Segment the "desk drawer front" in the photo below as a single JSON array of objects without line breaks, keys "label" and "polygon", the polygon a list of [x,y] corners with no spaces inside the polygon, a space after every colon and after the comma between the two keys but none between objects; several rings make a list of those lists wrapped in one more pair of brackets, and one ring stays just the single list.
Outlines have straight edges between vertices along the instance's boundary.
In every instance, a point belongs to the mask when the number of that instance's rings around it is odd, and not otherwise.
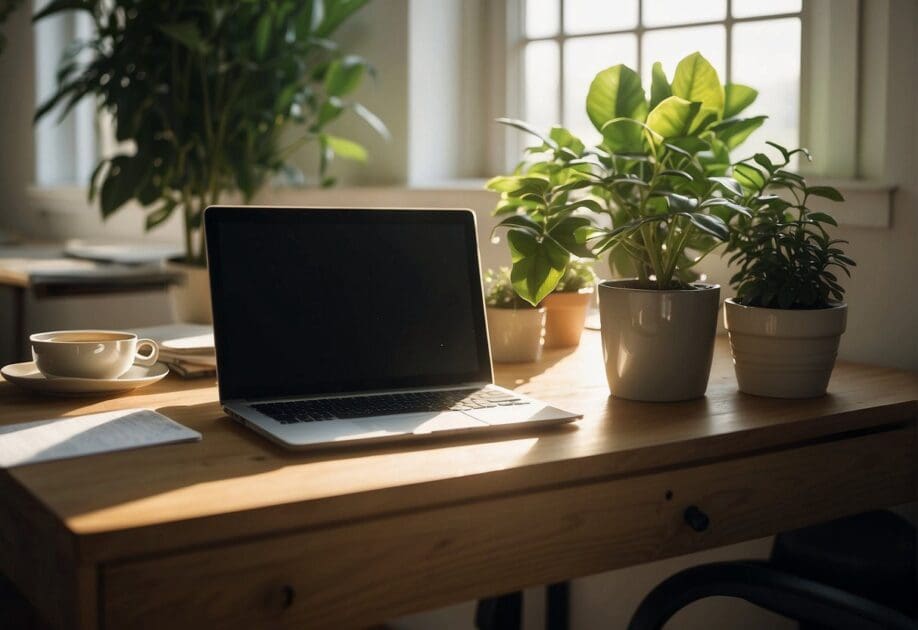
[{"label": "desk drawer front", "polygon": [[[278,628],[357,627],[398,615],[480,596],[597,572],[763,536],[859,511],[903,503],[915,499],[915,429],[906,428],[691,467],[498,498],[240,544],[106,567],[102,586],[107,628],[160,628],[167,627]],[[685,511],[695,505],[708,521],[697,531],[685,523]]]}]

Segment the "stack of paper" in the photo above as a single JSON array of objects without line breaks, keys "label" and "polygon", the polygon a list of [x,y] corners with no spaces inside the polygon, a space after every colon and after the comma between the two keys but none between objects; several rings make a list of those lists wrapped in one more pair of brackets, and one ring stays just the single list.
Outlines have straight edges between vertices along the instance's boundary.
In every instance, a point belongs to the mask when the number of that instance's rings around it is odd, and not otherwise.
[{"label": "stack of paper", "polygon": [[134,329],[132,331],[140,337],[154,339],[160,346],[160,361],[167,364],[172,371],[184,377],[193,377],[213,375],[216,371],[216,360],[212,327],[207,325],[178,323],[151,327]]}]

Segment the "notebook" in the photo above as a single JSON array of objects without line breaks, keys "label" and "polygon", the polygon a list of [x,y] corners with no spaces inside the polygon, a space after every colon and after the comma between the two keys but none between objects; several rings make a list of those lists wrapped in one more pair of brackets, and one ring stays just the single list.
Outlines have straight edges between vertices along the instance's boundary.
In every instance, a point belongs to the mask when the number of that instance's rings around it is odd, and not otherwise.
[{"label": "notebook", "polygon": [[5,468],[36,463],[153,446],[201,440],[201,434],[178,423],[154,411],[143,409],[128,409],[73,417],[49,419],[10,425],[0,426],[0,467]]}]

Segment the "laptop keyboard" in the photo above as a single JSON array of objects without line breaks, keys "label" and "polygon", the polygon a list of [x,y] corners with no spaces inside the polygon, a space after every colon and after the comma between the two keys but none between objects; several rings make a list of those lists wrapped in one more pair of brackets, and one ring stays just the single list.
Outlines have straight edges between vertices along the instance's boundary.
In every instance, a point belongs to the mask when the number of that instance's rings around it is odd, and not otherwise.
[{"label": "laptop keyboard", "polygon": [[485,388],[453,390],[395,393],[391,394],[265,403],[253,405],[255,409],[283,424],[388,415],[417,412],[432,412],[450,410],[460,411],[529,404],[517,396],[497,389]]}]

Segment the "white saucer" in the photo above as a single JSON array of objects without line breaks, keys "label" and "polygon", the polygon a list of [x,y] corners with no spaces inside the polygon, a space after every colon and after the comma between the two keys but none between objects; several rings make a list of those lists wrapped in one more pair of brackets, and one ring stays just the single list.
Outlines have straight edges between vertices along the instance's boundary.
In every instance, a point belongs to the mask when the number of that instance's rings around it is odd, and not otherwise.
[{"label": "white saucer", "polygon": [[92,395],[125,391],[150,385],[164,378],[169,372],[168,367],[160,362],[148,367],[134,365],[121,377],[114,379],[67,378],[48,378],[39,371],[33,361],[6,365],[0,370],[0,374],[9,382],[37,392],[60,395]]}]

